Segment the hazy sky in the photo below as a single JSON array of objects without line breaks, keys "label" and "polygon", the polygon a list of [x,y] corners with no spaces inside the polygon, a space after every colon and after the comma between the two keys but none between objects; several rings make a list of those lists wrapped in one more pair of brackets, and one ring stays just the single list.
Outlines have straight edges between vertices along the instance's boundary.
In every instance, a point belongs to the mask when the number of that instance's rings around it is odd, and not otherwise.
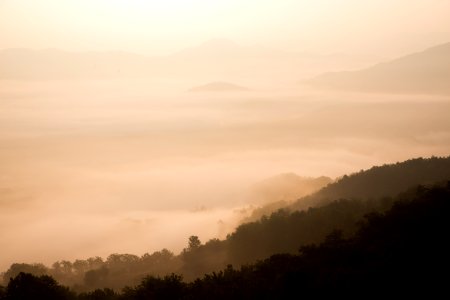
[{"label": "hazy sky", "polygon": [[[114,54],[64,55],[57,51],[44,51],[37,56],[31,51],[4,51],[0,55],[0,110],[0,273],[14,262],[42,262],[49,264],[57,260],[83,258],[117,252],[141,253],[168,248],[177,252],[185,247],[188,235],[194,234],[205,240],[226,235],[242,216],[241,209],[253,203],[249,195],[253,184],[281,173],[292,172],[304,176],[338,176],[374,166],[420,156],[447,155],[450,148],[449,96],[354,94],[309,90],[298,81],[324,72],[356,68],[450,41],[450,0],[157,0],[0,0],[0,48],[57,48],[74,51],[99,50],[119,50],[154,55],[168,54],[218,38],[230,39],[243,46],[258,44],[271,48],[327,54],[342,52],[350,55],[308,56],[250,47],[216,56],[226,43],[185,52],[171,59],[138,59]],[[212,81],[227,81],[250,88],[244,92],[187,92],[191,88]],[[401,85],[406,76],[397,76]]]},{"label": "hazy sky", "polygon": [[312,1],[298,0],[156,0],[0,0],[0,48],[22,47],[33,48],[62,48],[68,50],[123,50],[148,54],[165,54],[215,38],[227,38],[243,44],[258,44],[298,51],[315,51],[323,53],[342,52],[353,54],[367,53],[388,56],[399,55],[450,40],[450,0],[316,0]]}]

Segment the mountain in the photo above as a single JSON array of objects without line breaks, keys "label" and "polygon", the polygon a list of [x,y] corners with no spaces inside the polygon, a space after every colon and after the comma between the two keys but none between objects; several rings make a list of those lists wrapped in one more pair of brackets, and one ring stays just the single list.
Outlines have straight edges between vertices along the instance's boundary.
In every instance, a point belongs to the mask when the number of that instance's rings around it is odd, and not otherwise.
[{"label": "mountain", "polygon": [[189,91],[194,92],[234,92],[245,91],[249,91],[249,89],[245,87],[230,83],[226,82],[211,82],[204,85],[199,86],[191,88]]},{"label": "mountain", "polygon": [[[414,159],[399,163],[377,167],[341,178],[335,183],[330,184],[316,193],[299,201],[315,200],[309,202],[306,210],[280,210],[256,221],[241,225],[224,240],[212,239],[203,244],[197,236],[190,236],[188,246],[177,256],[166,250],[140,256],[128,254],[112,254],[104,261],[98,257],[70,262],[66,261],[56,262],[50,269],[38,264],[14,264],[3,275],[5,282],[23,271],[40,275],[44,272],[57,278],[60,282],[74,286],[81,290],[108,287],[119,290],[126,285],[133,285],[147,274],[162,276],[171,273],[183,274],[185,280],[194,280],[208,273],[226,268],[230,264],[235,266],[247,265],[280,253],[296,254],[300,248],[304,254],[312,249],[309,245],[323,242],[340,246],[335,242],[352,237],[360,238],[358,228],[368,229],[364,220],[383,226],[382,231],[377,230],[366,232],[371,237],[365,241],[370,243],[369,254],[373,252],[373,242],[384,237],[389,237],[388,243],[379,245],[388,247],[399,238],[406,237],[412,241],[414,246],[431,252],[440,250],[432,244],[422,244],[415,239],[416,236],[446,238],[445,234],[434,236],[422,230],[423,226],[435,226],[428,221],[448,223],[446,215],[450,190],[450,157],[440,158],[435,157],[428,159]],[[397,218],[413,222],[414,228],[402,226],[398,228],[406,231],[391,231],[396,222],[393,218],[384,225],[380,223],[380,214],[394,211]],[[403,214],[399,207],[413,203],[417,198],[420,205],[413,205],[407,214]],[[429,214],[424,210],[435,205],[440,208]],[[440,234],[448,231],[446,227],[437,228]],[[410,259],[403,261],[414,268]],[[412,250],[407,247],[402,249],[407,251]],[[414,217],[421,215],[424,219]]]},{"label": "mountain", "polygon": [[71,52],[54,49],[37,50],[23,49],[5,49],[0,52],[0,79],[27,80],[44,79],[42,80],[63,79],[74,79],[111,78],[138,77],[147,76],[151,65],[151,61],[143,56],[124,52]]},{"label": "mountain", "polygon": [[193,283],[182,286],[173,284],[178,281],[171,276],[159,281],[155,278],[146,278],[141,285],[125,292],[131,299],[141,299],[134,295],[145,295],[163,290],[167,286],[176,287],[179,294],[189,294],[189,299],[259,299],[330,298],[338,296],[357,300],[370,291],[370,297],[381,298],[388,294],[395,295],[410,296],[422,294],[435,298],[447,290],[447,279],[442,274],[442,269],[448,259],[449,246],[446,240],[449,233],[450,182],[442,186],[434,186],[427,189],[419,189],[407,197],[397,198],[394,205],[382,213],[373,213],[362,219],[355,229],[355,234],[345,238],[338,227],[328,232],[324,238],[316,243],[304,245],[289,254],[280,252],[265,259],[239,268],[229,265],[216,272],[201,276]]},{"label": "mountain", "polygon": [[[294,174],[285,174],[267,180],[260,183],[259,191],[259,197],[264,199],[264,195],[269,195],[266,203],[255,209],[249,217],[245,218],[242,222],[256,221],[264,215],[268,216],[280,209],[301,210],[325,205],[339,199],[351,199],[366,200],[373,198],[393,197],[412,186],[419,185],[426,185],[450,179],[450,157],[441,158],[433,157],[428,159],[418,158],[399,163],[373,167],[367,170],[362,170],[357,173],[346,175],[332,183],[329,177],[320,177],[306,182]],[[300,190],[304,192],[303,196],[299,195]],[[298,195],[295,199],[291,196]],[[309,190],[304,189],[309,186]]]},{"label": "mountain", "polygon": [[[354,235],[345,238],[338,228],[329,232],[320,242],[301,246],[295,253],[277,253],[263,260],[240,267],[229,265],[217,271],[199,275],[194,281],[186,282],[182,276],[172,273],[163,277],[153,274],[147,275],[122,289],[113,286],[107,281],[110,276],[118,276],[118,282],[123,285],[127,282],[121,275],[128,272],[135,266],[126,260],[114,261],[121,265],[119,270],[110,273],[106,267],[86,272],[85,278],[96,281],[95,290],[80,292],[80,285],[71,288],[63,286],[50,276],[40,273],[20,272],[9,277],[5,287],[0,286],[0,300],[46,299],[73,300],[101,299],[106,300],[175,299],[261,299],[322,298],[343,297],[357,300],[370,291],[370,298],[382,298],[388,295],[400,295],[410,298],[419,295],[425,295],[429,298],[439,298],[447,292],[448,280],[442,273],[448,259],[449,245],[446,241],[449,234],[450,182],[445,185],[435,186],[425,189],[417,189],[415,193],[403,198],[398,198],[392,207],[384,212],[367,215],[358,225]],[[183,252],[185,256],[195,253],[202,247],[196,242]],[[73,272],[69,261],[65,263],[63,270],[67,272]],[[75,265],[80,269],[84,268],[83,261],[77,260]],[[133,262],[143,263],[137,258]],[[199,241],[194,236],[191,241]],[[93,275],[100,272],[101,276]]]},{"label": "mountain", "polygon": [[409,93],[432,94],[450,94],[450,43],[446,43],[426,50],[421,52],[408,55],[394,60],[381,63],[365,69],[353,71],[326,73],[308,81],[306,83],[320,88],[370,92],[391,93]]},{"label": "mountain", "polygon": [[394,164],[373,167],[367,170],[363,170],[357,173],[346,175],[311,195],[299,199],[288,207],[291,209],[297,210],[324,205],[338,199],[357,199],[366,200],[370,198],[375,198],[392,197],[415,185],[427,185],[450,179],[450,157],[417,158]]},{"label": "mountain", "polygon": [[[192,299],[209,299],[213,294],[215,299],[286,299],[307,297],[320,299],[340,296],[352,299],[359,299],[369,291],[374,298],[380,298],[387,294],[412,296],[418,294],[431,295],[433,299],[447,290],[447,279],[442,274],[442,269],[448,259],[449,246],[446,240],[449,233],[450,183],[434,186],[427,189],[418,189],[408,196],[396,198],[395,205],[381,213],[373,213],[360,220],[359,224],[355,226],[355,233],[348,237],[343,236],[339,228],[329,231],[321,241],[301,246],[290,254],[280,252],[258,262],[235,269],[230,265],[221,271],[203,276],[186,290],[192,293]],[[155,286],[148,283],[136,287],[129,295],[144,290],[148,292],[155,290]],[[279,226],[285,219],[280,218],[272,226]],[[165,282],[172,282],[173,278],[167,278]],[[279,234],[283,236],[284,232],[280,230]]]},{"label": "mountain", "polygon": [[339,55],[319,55],[284,51],[265,47],[260,45],[243,46],[225,39],[213,39],[197,46],[185,49],[169,55],[149,57],[125,52],[73,52],[54,49],[37,50],[25,49],[8,49],[0,50],[0,79],[27,80],[36,80],[110,78],[130,78],[137,77],[160,78],[194,78],[198,80],[209,80],[213,78],[221,78],[231,82],[243,78],[264,78],[271,81],[278,78],[284,80],[297,77],[306,78],[331,70],[365,66],[378,60],[373,57],[355,57]]},{"label": "mountain", "polygon": [[280,80],[289,81],[296,76],[307,78],[316,74],[331,70],[341,70],[347,67],[367,66],[371,63],[379,61],[379,57],[368,56],[337,54],[328,54],[324,55],[302,52],[296,52],[286,51],[261,45],[241,45],[226,39],[212,39],[197,46],[188,48],[166,57],[166,61],[172,63],[167,65],[177,66],[177,68],[169,70],[174,74],[185,74],[186,70],[195,70],[194,74],[207,74],[211,77],[222,78],[226,80],[233,81],[237,78],[250,79],[259,78],[268,79],[272,81]]},{"label": "mountain", "polygon": [[355,233],[358,224],[366,214],[387,211],[399,199],[407,198],[427,188],[422,186],[431,186],[437,183],[445,183],[450,180],[450,157],[433,157],[428,159],[419,158],[393,164],[374,167],[368,170],[345,176],[336,182],[328,185],[312,195],[304,197],[284,209],[279,210],[256,221],[242,224],[223,241],[211,240],[194,251],[184,258],[185,263],[183,271],[187,278],[194,278],[204,273],[223,268],[228,264],[239,265],[251,263],[277,253],[296,253],[301,246],[322,241],[328,233],[335,229],[341,230],[346,237]]},{"label": "mountain", "polygon": [[261,46],[243,46],[238,44],[233,41],[226,39],[212,39],[196,46],[187,48],[175,53],[169,56],[173,59],[194,59],[196,58],[209,60],[214,59],[240,59],[245,58],[266,57],[270,55],[282,55],[281,51],[267,49]]}]

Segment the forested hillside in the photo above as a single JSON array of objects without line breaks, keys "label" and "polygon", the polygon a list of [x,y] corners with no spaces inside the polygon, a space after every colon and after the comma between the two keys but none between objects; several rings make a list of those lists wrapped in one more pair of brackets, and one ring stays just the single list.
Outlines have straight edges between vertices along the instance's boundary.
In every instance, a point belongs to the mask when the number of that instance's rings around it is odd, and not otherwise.
[{"label": "forested hillside", "polygon": [[421,184],[422,185],[432,184],[439,181],[450,179],[450,157],[433,157],[427,159],[421,158],[413,159],[393,164],[388,164],[381,166],[375,166],[370,169],[361,171],[338,178],[334,183],[331,183],[312,194],[298,199],[294,201],[275,201],[262,206],[254,210],[251,216],[243,221],[256,221],[265,215],[269,215],[281,208],[292,210],[303,210],[312,207],[318,207],[339,199],[354,199],[363,200],[395,196],[412,186]]},{"label": "forested hillside", "polygon": [[[172,273],[182,274],[185,280],[190,281],[209,273],[226,268],[230,264],[236,267],[265,259],[272,255],[281,253],[294,254],[303,246],[321,242],[332,230],[338,230],[344,238],[352,237],[358,229],[358,225],[366,214],[383,212],[390,209],[396,201],[403,201],[423,192],[433,183],[450,181],[450,158],[435,158],[425,159],[419,158],[396,164],[377,167],[341,178],[335,183],[329,185],[311,196],[300,199],[293,205],[286,209],[278,211],[257,221],[244,224],[240,226],[224,240],[213,239],[203,243],[193,233],[185,248],[178,256],[166,249],[141,256],[126,254],[112,254],[105,260],[99,257],[83,260],[55,262],[50,269],[41,264],[14,264],[3,275],[4,284],[21,272],[31,273],[37,276],[51,275],[59,282],[80,292],[105,287],[119,290],[126,285],[136,285],[147,275],[162,276]],[[310,207],[302,210],[294,210],[302,207]]]},{"label": "forested hillside", "polygon": [[351,238],[345,238],[340,230],[332,230],[321,243],[301,246],[298,254],[278,254],[256,263],[237,268],[230,265],[221,271],[205,275],[191,282],[185,282],[182,277],[174,274],[163,277],[146,277],[136,287],[127,287],[118,293],[108,289],[100,289],[92,292],[78,294],[60,285],[52,278],[46,275],[36,276],[30,274],[22,273],[11,279],[6,287],[0,289],[0,300],[53,299],[121,299],[125,300],[146,299],[283,299],[297,295],[304,297],[344,296],[354,298],[363,295],[369,297],[400,294],[404,296],[418,295],[425,292],[430,298],[446,290],[446,277],[440,272],[446,262],[449,248],[446,238],[449,232],[450,181],[431,188],[417,187],[415,191],[395,199],[395,203],[386,213],[373,213],[366,215]]},{"label": "forested hillside", "polygon": [[330,202],[334,200],[343,198],[348,199],[374,199],[384,197],[392,197],[415,185],[426,185],[445,180],[450,179],[450,157],[432,157],[427,159],[423,158],[412,159],[394,164],[389,164],[381,166],[375,166],[370,169],[344,176],[336,182],[325,187],[312,195],[297,200],[289,209],[296,210],[312,207],[316,207]]}]

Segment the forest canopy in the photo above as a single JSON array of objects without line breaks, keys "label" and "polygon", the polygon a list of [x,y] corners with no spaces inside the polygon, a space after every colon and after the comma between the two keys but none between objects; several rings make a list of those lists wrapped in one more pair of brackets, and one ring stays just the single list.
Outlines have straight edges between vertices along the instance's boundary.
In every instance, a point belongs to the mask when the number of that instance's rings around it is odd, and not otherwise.
[{"label": "forest canopy", "polygon": [[[349,238],[345,238],[342,231],[338,229],[332,231],[319,243],[305,245],[299,248],[297,254],[277,254],[263,260],[237,268],[230,265],[220,271],[206,274],[190,282],[184,281],[182,276],[174,274],[161,277],[147,276],[138,284],[133,287],[126,287],[119,292],[108,289],[100,289],[78,294],[59,284],[49,275],[34,275],[22,272],[10,280],[6,287],[0,289],[0,300],[29,299],[121,299],[125,300],[144,299],[275,299],[286,298],[293,295],[312,296],[329,296],[345,295],[353,298],[371,291],[371,296],[382,295],[386,293],[401,293],[405,296],[425,291],[428,295],[435,295],[445,290],[445,278],[438,271],[441,265],[447,258],[449,247],[445,239],[448,234],[449,222],[448,214],[450,202],[450,180],[448,182],[428,188],[421,186],[395,199],[391,208],[382,213],[374,212],[366,215],[359,224],[357,230]],[[186,249],[186,253],[199,246],[197,239],[192,236],[191,243],[192,249]]]},{"label": "forest canopy", "polygon": [[[323,242],[331,232],[339,232],[341,238],[350,238],[356,234],[365,215],[382,213],[389,210],[397,201],[404,201],[421,193],[433,182],[445,182],[450,179],[450,158],[440,158],[435,157],[428,159],[415,159],[400,163],[376,167],[343,177],[312,195],[297,200],[295,204],[262,217],[258,221],[242,224],[224,240],[214,239],[203,242],[194,234],[188,239],[186,247],[179,255],[165,249],[139,256],[130,254],[112,254],[105,259],[100,257],[56,262],[50,267],[39,264],[14,263],[3,275],[3,284],[7,285],[10,279],[16,277],[21,273],[27,273],[36,276],[51,276],[60,283],[78,292],[86,292],[97,289],[108,288],[119,291],[126,286],[137,286],[145,276],[162,277],[172,273],[182,275],[184,281],[192,282],[206,274],[226,269],[230,264],[238,268],[281,253],[295,255],[300,247]],[[296,211],[295,206],[303,201],[310,204],[309,208]]]}]

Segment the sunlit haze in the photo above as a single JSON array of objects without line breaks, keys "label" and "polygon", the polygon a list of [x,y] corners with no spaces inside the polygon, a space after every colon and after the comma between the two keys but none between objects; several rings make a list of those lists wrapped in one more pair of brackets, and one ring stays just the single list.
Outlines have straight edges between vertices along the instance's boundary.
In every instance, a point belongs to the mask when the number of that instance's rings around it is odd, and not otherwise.
[{"label": "sunlit haze", "polygon": [[0,27],[1,33],[0,48],[61,48],[67,50],[120,50],[152,55],[163,55],[216,38],[227,38],[246,45],[257,44],[289,50],[328,53],[343,52],[351,54],[375,54],[381,56],[397,55],[447,41],[450,35],[449,2],[444,0],[384,0],[374,1],[340,0],[334,1],[326,0],[308,1],[288,0],[284,1],[268,0],[178,0],[156,1],[132,0],[43,0],[39,1],[25,0],[1,0],[0,5]]},{"label": "sunlit haze", "polygon": [[259,206],[282,200],[289,202],[313,192],[341,176],[375,166],[421,157],[450,155],[450,0],[385,0],[371,1],[349,0],[166,0],[162,1],[126,0],[0,0],[0,273],[16,262],[40,262],[50,265],[57,260],[72,260],[118,253],[142,254],[167,248],[177,254],[185,247],[189,236],[196,235],[202,242],[214,238],[223,239]]}]

